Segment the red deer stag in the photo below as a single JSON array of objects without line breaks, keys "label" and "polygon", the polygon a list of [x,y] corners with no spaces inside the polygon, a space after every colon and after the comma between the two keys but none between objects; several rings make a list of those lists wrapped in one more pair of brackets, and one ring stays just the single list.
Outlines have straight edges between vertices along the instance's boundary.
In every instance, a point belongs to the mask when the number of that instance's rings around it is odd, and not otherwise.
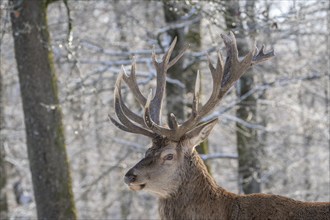
[{"label": "red deer stag", "polygon": [[[239,60],[235,36],[231,32],[230,35],[222,35],[225,44],[227,55],[225,63],[219,53],[217,60],[217,64],[214,68],[209,58],[209,67],[213,80],[213,89],[210,97],[204,105],[200,106],[199,101],[199,90],[200,78],[198,73],[197,76],[191,115],[185,122],[179,124],[174,115],[170,114],[171,127],[161,125],[161,106],[164,95],[167,70],[177,62],[183,54],[184,50],[171,60],[170,59],[176,41],[175,39],[163,57],[162,61],[158,62],[154,53],[152,57],[157,73],[157,84],[155,94],[150,93],[148,97],[144,97],[138,87],[135,74],[135,63],[133,62],[129,76],[124,71],[118,76],[115,87],[115,111],[119,122],[110,116],[111,121],[122,130],[147,136],[152,139],[152,146],[145,152],[145,157],[126,173],[124,180],[132,190],[147,190],[159,197],[159,211],[162,219],[180,220],[187,219],[211,219],[215,220],[224,219],[241,219],[245,220],[252,219],[330,219],[330,203],[320,203],[302,202],[281,196],[262,194],[238,195],[227,191],[217,185],[215,181],[209,174],[201,158],[195,151],[195,147],[207,137],[218,120],[214,119],[201,124],[203,117],[212,111],[230,88],[251,66],[267,60],[274,56],[273,50],[265,54],[263,46],[260,51],[256,48],[247,54],[241,61]],[[144,110],[143,116],[139,116],[128,108],[123,102],[121,92],[121,86],[122,80],[126,83]]]}]

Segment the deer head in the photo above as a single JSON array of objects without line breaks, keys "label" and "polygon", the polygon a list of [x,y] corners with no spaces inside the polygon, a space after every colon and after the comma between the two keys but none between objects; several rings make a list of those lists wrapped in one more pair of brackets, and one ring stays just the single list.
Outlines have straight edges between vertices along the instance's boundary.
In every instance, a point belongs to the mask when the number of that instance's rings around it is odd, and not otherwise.
[{"label": "deer head", "polygon": [[[192,112],[189,118],[182,123],[178,123],[175,115],[171,114],[170,118],[172,126],[170,127],[161,123],[161,118],[162,102],[165,92],[166,76],[167,70],[177,62],[182,56],[186,48],[185,48],[174,58],[170,60],[171,55],[176,42],[176,38],[172,43],[160,62],[157,61],[155,53],[153,53],[152,58],[157,74],[157,84],[154,95],[151,90],[149,95],[146,99],[142,94],[138,87],[135,74],[135,62],[133,61],[130,75],[127,75],[124,69],[117,79],[114,92],[115,96],[115,111],[119,121],[110,116],[110,120],[119,128],[127,132],[141,134],[150,137],[152,141],[151,147],[145,152],[145,157],[126,173],[124,180],[132,190],[140,190],[144,189],[154,193],[161,197],[166,197],[176,192],[183,180],[189,178],[189,164],[192,158],[198,156],[193,149],[207,137],[218,120],[214,119],[203,123],[200,123],[204,116],[210,113],[237,80],[253,65],[264,61],[274,56],[274,51],[264,53],[264,45],[259,52],[256,47],[241,60],[239,60],[235,36],[231,31],[229,35],[220,35],[224,41],[227,53],[225,62],[223,62],[222,55],[218,54],[216,67],[213,65],[208,57],[210,71],[212,75],[213,90],[209,98],[205,104],[199,105],[200,79],[200,74],[197,73],[195,88],[193,99]],[[128,108],[122,100],[121,91],[121,84],[123,80],[126,83],[144,110],[143,116],[139,116]]]}]

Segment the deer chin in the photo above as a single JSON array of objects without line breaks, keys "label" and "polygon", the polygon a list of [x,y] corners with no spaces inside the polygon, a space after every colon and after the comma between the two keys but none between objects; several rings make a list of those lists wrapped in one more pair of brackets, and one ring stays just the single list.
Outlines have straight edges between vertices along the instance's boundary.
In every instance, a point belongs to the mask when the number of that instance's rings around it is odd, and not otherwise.
[{"label": "deer chin", "polygon": [[139,191],[143,189],[146,185],[147,184],[131,184],[133,183],[129,184],[129,188],[134,191]]}]

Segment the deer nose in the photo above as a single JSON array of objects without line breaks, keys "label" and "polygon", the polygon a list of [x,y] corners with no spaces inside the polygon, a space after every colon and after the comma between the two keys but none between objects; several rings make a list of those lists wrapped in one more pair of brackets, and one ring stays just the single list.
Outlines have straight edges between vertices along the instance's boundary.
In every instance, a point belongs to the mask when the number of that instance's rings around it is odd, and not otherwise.
[{"label": "deer nose", "polygon": [[132,170],[131,170],[127,172],[124,178],[124,182],[127,184],[134,182],[135,182],[137,176],[134,174],[133,174]]}]

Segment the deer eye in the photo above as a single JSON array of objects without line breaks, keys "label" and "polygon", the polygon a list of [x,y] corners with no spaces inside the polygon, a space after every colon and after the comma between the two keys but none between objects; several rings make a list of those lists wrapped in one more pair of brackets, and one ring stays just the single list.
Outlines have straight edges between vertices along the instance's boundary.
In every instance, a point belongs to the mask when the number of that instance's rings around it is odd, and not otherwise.
[{"label": "deer eye", "polygon": [[172,160],[173,158],[173,154],[169,154],[165,156],[164,159],[167,160]]}]

